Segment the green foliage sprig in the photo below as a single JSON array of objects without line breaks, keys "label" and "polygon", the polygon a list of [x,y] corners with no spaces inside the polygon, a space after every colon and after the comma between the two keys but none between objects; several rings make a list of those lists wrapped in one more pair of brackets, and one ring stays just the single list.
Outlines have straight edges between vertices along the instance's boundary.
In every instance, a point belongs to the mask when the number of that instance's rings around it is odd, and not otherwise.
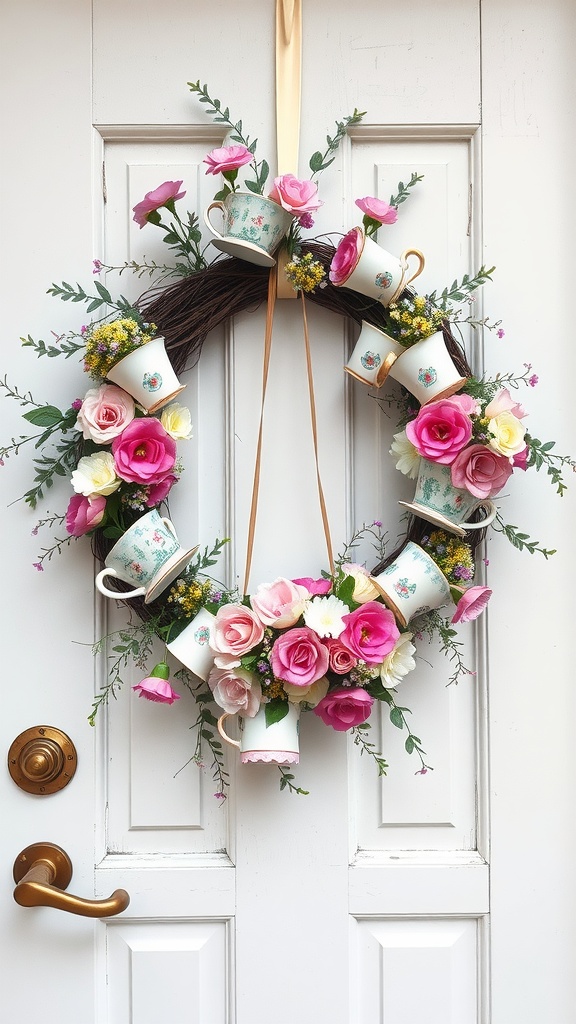
[{"label": "green foliage sprig", "polygon": [[320,151],[315,151],[310,158],[309,165],[313,178],[318,175],[329,166],[333,163],[337,152],[349,128],[360,123],[367,112],[360,112],[355,108],[353,114],[345,118],[341,121],[336,121],[336,132],[333,137],[328,134],[326,137],[327,147],[324,153]]},{"label": "green foliage sprig", "polygon": [[[197,94],[199,102],[206,105],[208,113],[216,123],[222,123],[227,125],[229,129],[229,136],[231,140],[245,146],[255,158],[249,165],[254,171],[254,180],[245,180],[246,188],[255,193],[262,194],[269,175],[270,168],[266,160],[258,162],[255,156],[258,139],[250,140],[249,135],[244,135],[242,119],[234,123],[230,117],[230,111],[227,106],[223,109],[219,99],[213,99],[209,94],[207,85],[200,86],[200,81],[187,83],[190,91]],[[223,190],[217,194],[216,199],[224,200],[231,190],[227,185]]]},{"label": "green foliage sprig", "polygon": [[450,303],[454,301],[459,302],[467,300],[472,292],[473,292],[488,281],[492,280],[492,275],[496,268],[494,266],[490,268],[482,266],[475,275],[471,277],[465,273],[460,282],[456,278],[450,287],[445,287],[439,296],[435,290],[427,296],[428,301],[442,310],[448,311],[450,307]]}]

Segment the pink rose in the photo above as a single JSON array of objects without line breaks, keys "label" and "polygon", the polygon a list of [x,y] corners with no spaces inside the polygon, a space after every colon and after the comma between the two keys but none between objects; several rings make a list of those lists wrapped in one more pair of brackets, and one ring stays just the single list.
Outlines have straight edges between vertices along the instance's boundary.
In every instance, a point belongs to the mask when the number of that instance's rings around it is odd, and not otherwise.
[{"label": "pink rose", "polygon": [[477,415],[481,412],[481,407],[477,399],[464,393],[452,395],[450,400],[459,405],[463,413],[470,416]]},{"label": "pink rose", "polygon": [[453,485],[458,488],[465,489],[478,498],[484,499],[492,497],[501,491],[513,471],[513,467],[508,459],[486,446],[479,444],[474,444],[463,450],[452,463],[451,470],[451,477]]},{"label": "pink rose", "polygon": [[324,675],[328,667],[328,652],[314,631],[306,626],[289,630],[278,637],[271,650],[270,661],[275,677],[297,686],[309,686]]},{"label": "pink rose", "polygon": [[339,244],[332,259],[329,274],[329,278],[332,284],[339,286],[343,285],[355,268],[362,251],[363,239],[363,233],[361,228],[354,226],[344,237]]},{"label": "pink rose", "polygon": [[229,714],[241,713],[245,717],[254,717],[259,709],[262,698],[261,686],[256,676],[252,673],[241,668],[212,668],[208,676],[208,683],[211,688],[216,702]]},{"label": "pink rose", "polygon": [[98,388],[90,389],[86,394],[79,410],[75,428],[82,430],[83,438],[92,440],[97,444],[108,444],[125,429],[135,416],[135,404],[133,398],[120,388],[112,384],[103,384]]},{"label": "pink rose", "polygon": [[338,731],[346,731],[366,721],[370,715],[374,699],[364,690],[360,688],[351,689],[343,688],[328,693],[317,705],[313,710],[323,721],[327,725],[331,726]]},{"label": "pink rose", "polygon": [[101,522],[104,516],[106,504],[106,497],[99,495],[88,497],[80,494],[76,494],[71,497],[66,514],[65,524],[67,532],[73,536],[78,537],[87,533],[96,528]]},{"label": "pink rose", "polygon": [[160,662],[155,666],[150,675],[131,688],[141,696],[151,701],[170,704],[179,699],[181,696],[174,691],[169,682],[169,667],[166,662]]},{"label": "pink rose", "polygon": [[527,463],[529,455],[529,447],[526,445],[524,449],[520,452],[514,455],[512,462],[513,468],[519,468],[524,471],[528,470],[527,469]]},{"label": "pink rose", "polygon": [[410,421],[406,427],[406,435],[421,456],[441,464],[451,464],[459,453],[470,441],[472,434],[472,422],[468,415],[463,412],[459,402],[451,399],[442,399],[423,406],[414,420]]},{"label": "pink rose", "polygon": [[331,590],[332,584],[331,580],[322,578],[317,580],[307,577],[292,580],[293,583],[306,589],[311,596],[322,595],[326,595]]},{"label": "pink rose", "polygon": [[355,667],[358,661],[357,657],[337,639],[327,638],[324,643],[328,650],[329,664],[329,668],[338,675],[346,675],[351,669]]},{"label": "pink rose", "polygon": [[264,636],[264,627],[251,608],[238,604],[227,604],[218,609],[210,641],[210,645],[217,653],[233,655],[239,657],[246,653],[259,644]]},{"label": "pink rose", "polygon": [[203,162],[207,164],[207,168],[206,174],[215,174],[236,170],[240,167],[253,161],[253,156],[247,147],[241,144],[234,144],[229,146],[214,149],[205,157]]},{"label": "pink rose", "polygon": [[299,217],[316,211],[323,203],[318,199],[316,183],[311,180],[300,180],[292,174],[286,174],[274,179],[272,190],[269,194],[269,198],[277,203],[294,216]]},{"label": "pink rose", "polygon": [[290,627],[296,623],[303,613],[306,603],[310,596],[306,588],[281,577],[270,584],[261,584],[250,598],[252,607],[263,624],[280,629]]},{"label": "pink rose", "polygon": [[482,586],[474,586],[464,591],[457,605],[455,613],[451,621],[453,623],[473,621],[479,616],[486,606],[492,594],[492,590]]},{"label": "pink rose", "polygon": [[396,207],[392,206],[385,202],[375,197],[367,197],[355,200],[355,205],[359,207],[366,216],[373,220],[390,225],[397,221],[398,213]]},{"label": "pink rose", "polygon": [[527,414],[521,404],[514,401],[508,389],[502,388],[485,408],[484,414],[487,418],[491,419],[503,412],[510,412],[518,419],[524,418]]},{"label": "pink rose", "polygon": [[186,191],[178,192],[182,184],[182,180],[178,181],[166,181],[154,190],[145,194],[144,199],[133,208],[134,215],[133,220],[142,228],[147,224],[149,214],[165,206],[173,205],[175,201],[185,196]]},{"label": "pink rose", "polygon": [[168,495],[173,485],[178,482],[179,477],[173,474],[172,473],[156,484],[151,485],[148,490],[147,498],[145,503],[147,507],[152,508],[164,501]]},{"label": "pink rose", "polygon": [[393,613],[382,604],[375,601],[371,601],[362,605],[354,611],[343,616],[345,627],[338,640],[360,659],[370,665],[380,664],[393,648],[399,636],[399,631]]},{"label": "pink rose", "polygon": [[135,418],[112,443],[112,451],[117,474],[121,479],[142,484],[157,484],[164,480],[171,472],[174,466],[176,457],[176,443],[164,429],[158,419],[151,417]]}]

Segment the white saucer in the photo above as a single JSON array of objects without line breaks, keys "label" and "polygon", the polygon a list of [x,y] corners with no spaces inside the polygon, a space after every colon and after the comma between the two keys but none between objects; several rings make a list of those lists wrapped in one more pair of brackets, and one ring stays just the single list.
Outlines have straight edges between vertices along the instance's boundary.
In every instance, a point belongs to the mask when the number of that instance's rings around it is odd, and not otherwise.
[{"label": "white saucer", "polygon": [[199,545],[197,545],[192,549],[190,549],[180,556],[174,561],[171,559],[165,564],[163,572],[156,578],[144,597],[144,603],[148,604],[155,600],[177,577],[189,562],[192,558],[198,549]]},{"label": "white saucer", "polygon": [[440,513],[429,509],[425,506],[414,503],[410,503],[403,501],[399,501],[399,504],[407,509],[414,515],[419,518],[423,519],[434,525],[454,534],[459,537],[463,538],[467,535],[464,528],[454,524]]},{"label": "white saucer", "polygon": [[276,263],[275,259],[253,243],[237,239],[224,239],[212,239],[211,242],[215,247],[228,254],[256,265],[267,267],[273,267]]}]

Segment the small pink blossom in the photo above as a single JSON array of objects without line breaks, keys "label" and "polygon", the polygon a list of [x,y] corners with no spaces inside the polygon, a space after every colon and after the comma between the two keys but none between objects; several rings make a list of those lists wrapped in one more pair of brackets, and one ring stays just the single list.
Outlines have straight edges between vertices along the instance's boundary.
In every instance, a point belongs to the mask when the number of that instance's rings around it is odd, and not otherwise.
[{"label": "small pink blossom", "polygon": [[328,594],[332,586],[332,580],[321,578],[316,580],[309,577],[291,580],[293,583],[299,586],[305,587],[311,596]]},{"label": "small pink blossom", "polygon": [[83,399],[77,398],[79,399],[75,399],[71,404],[71,408],[75,411],[78,412],[81,408],[83,403]]},{"label": "small pink blossom", "polygon": [[37,571],[42,572],[44,571],[43,565],[39,562],[34,562],[36,563],[32,563],[33,566]]},{"label": "small pink blossom", "polygon": [[278,637],[273,645],[270,656],[270,662],[275,677],[297,686],[309,686],[324,675],[328,667],[328,651],[315,632],[306,626],[289,630]]},{"label": "small pink blossom", "polygon": [[311,214],[324,204],[318,199],[318,189],[316,183],[311,180],[300,180],[292,174],[286,174],[274,179],[272,190],[269,194],[269,198],[280,205],[284,209],[298,218],[305,214]]},{"label": "small pink blossom", "polygon": [[460,622],[467,622],[475,620],[482,612],[486,606],[492,594],[492,590],[486,587],[480,586],[474,586],[464,591],[458,603],[453,617],[451,621],[454,624]]},{"label": "small pink blossom", "polygon": [[482,499],[490,498],[499,493],[505,485],[513,471],[510,460],[484,445],[474,444],[464,449],[453,461],[451,469],[451,479],[454,486],[468,491],[475,496]]},{"label": "small pink blossom", "polygon": [[524,471],[528,469],[527,465],[529,454],[529,449],[527,444],[524,449],[520,452],[515,454],[512,461],[513,468],[518,468]]},{"label": "small pink blossom", "polygon": [[498,338],[501,339],[504,337],[505,333],[504,329],[500,328],[499,328],[496,333]]},{"label": "small pink blossom", "polygon": [[416,418],[406,425],[406,436],[421,456],[435,462],[446,465],[451,464],[459,453],[470,442],[472,435],[472,420],[463,410],[460,402],[449,398],[431,402],[421,408]]},{"label": "small pink blossom", "polygon": [[371,665],[380,664],[393,648],[399,636],[399,631],[393,613],[382,604],[376,601],[369,601],[347,615],[342,616],[346,626],[339,638],[340,642],[360,659]]},{"label": "small pink blossom", "polygon": [[529,378],[528,383],[531,387],[535,387],[538,383],[539,381],[539,377],[535,374],[534,374]]},{"label": "small pink blossom", "polygon": [[171,474],[176,460],[176,443],[168,434],[157,419],[152,417],[141,417],[133,420],[112,443],[112,452],[118,477],[129,482],[144,484],[158,484]]},{"label": "small pink blossom", "polygon": [[93,261],[93,272],[92,270],[93,275],[97,275],[101,272],[103,268],[103,265],[99,260],[95,259]]},{"label": "small pink blossom", "polygon": [[173,207],[174,202],[185,196],[186,191],[178,192],[183,183],[181,179],[180,181],[167,181],[163,183],[154,190],[145,194],[144,199],[133,208],[134,215],[133,220],[142,228],[147,224],[149,215],[164,206]]},{"label": "small pink blossom", "polygon": [[366,216],[372,220],[385,224],[391,225],[397,221],[398,213],[397,208],[375,197],[366,197],[355,201],[355,205],[359,207]]},{"label": "small pink blossom", "polygon": [[342,286],[351,275],[357,264],[362,251],[363,233],[361,228],[354,227],[345,235],[338,245],[331,262],[329,273],[329,280],[336,286]]},{"label": "small pink blossom", "polygon": [[305,229],[311,229],[314,225],[314,219],[309,212],[306,212],[301,214],[298,218],[298,222],[301,227]]},{"label": "small pink blossom", "polygon": [[101,522],[105,514],[106,498],[100,494],[89,497],[78,494],[74,494],[70,499],[65,520],[66,530],[71,536],[79,537],[95,529]]},{"label": "small pink blossom", "polygon": [[364,722],[369,718],[374,700],[366,691],[360,688],[343,688],[328,693],[313,710],[322,720],[326,725],[330,725],[337,731],[346,731]]},{"label": "small pink blossom", "polygon": [[140,695],[139,696],[151,701],[160,703],[173,704],[176,700],[180,699],[180,695],[174,691],[169,682],[169,667],[166,662],[160,662],[155,666],[150,675],[131,688]]},{"label": "small pink blossom", "polygon": [[244,144],[234,144],[232,145],[213,149],[205,158],[203,162],[207,165],[206,174],[210,174],[215,175],[219,173],[225,174],[251,162],[254,156]]},{"label": "small pink blossom", "polygon": [[527,414],[521,404],[515,401],[507,388],[502,388],[494,397],[486,407],[484,413],[485,417],[491,419],[504,412],[510,412],[518,419],[524,418]]},{"label": "small pink blossom", "polygon": [[145,502],[147,507],[152,508],[162,503],[167,497],[171,489],[178,481],[179,477],[174,474],[170,474],[158,483],[149,486]]}]

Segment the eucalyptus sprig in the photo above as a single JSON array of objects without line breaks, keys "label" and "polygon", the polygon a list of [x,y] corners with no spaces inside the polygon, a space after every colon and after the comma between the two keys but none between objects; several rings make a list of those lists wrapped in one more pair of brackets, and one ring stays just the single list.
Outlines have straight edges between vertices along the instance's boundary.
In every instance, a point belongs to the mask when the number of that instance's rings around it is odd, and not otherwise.
[{"label": "eucalyptus sprig", "polygon": [[406,184],[400,180],[397,187],[398,190],[396,194],[392,194],[389,201],[389,206],[397,207],[408,199],[411,189],[419,182],[423,180],[424,175],[419,175],[415,172],[413,172],[410,179]]},{"label": "eucalyptus sprig", "polygon": [[563,480],[562,473],[562,467],[569,467],[576,472],[576,462],[568,456],[562,456],[552,452],[556,442],[552,441],[544,443],[526,433],[525,438],[529,453],[528,459],[526,464],[528,468],[534,467],[538,471],[545,467],[551,482],[556,488],[558,494],[562,496],[567,487]]},{"label": "eucalyptus sprig", "polygon": [[141,323],[141,314],[126,297],[122,296],[115,300],[108,289],[99,281],[94,282],[97,295],[88,294],[79,283],[74,286],[64,281],[60,284],[52,283],[51,287],[47,290],[47,294],[57,297],[64,301],[81,302],[87,304],[87,313],[91,313],[103,306],[107,306],[119,312],[124,316],[133,318]]},{"label": "eucalyptus sprig", "polygon": [[376,750],[376,745],[368,740],[367,735],[369,729],[371,728],[369,722],[364,722],[352,728],[351,733],[354,739],[354,744],[359,747],[361,755],[365,753],[372,757],[376,764],[379,776],[387,775],[388,764],[380,753]]},{"label": "eucalyptus sprig", "polygon": [[475,674],[465,665],[462,655],[463,643],[455,639],[457,631],[453,629],[450,621],[440,615],[438,611],[431,611],[414,622],[415,630],[427,633],[431,642],[435,637],[438,642],[440,653],[444,654],[454,666],[454,670],[448,681],[447,685],[457,684],[462,676]]},{"label": "eucalyptus sprig", "polygon": [[[46,344],[43,339],[34,340],[29,333],[26,337],[19,338],[23,347],[30,347],[34,350],[37,357],[47,356],[48,358],[52,358],[62,355],[66,358],[70,358],[71,356],[84,351],[85,344],[82,336],[76,332],[68,332],[59,336],[54,333],[55,343]],[[76,337],[81,340],[75,341]]]},{"label": "eucalyptus sprig", "polygon": [[313,153],[309,161],[309,166],[312,172],[312,178],[318,175],[329,166],[334,160],[337,152],[350,127],[359,124],[362,120],[366,112],[360,112],[355,108],[353,114],[345,118],[341,121],[336,121],[336,132],[334,136],[326,135],[327,148],[324,153],[317,151]]},{"label": "eucalyptus sprig", "polygon": [[[213,705],[213,695],[209,688],[202,681],[195,688],[190,674],[185,670],[176,673],[176,677],[182,680],[193,695],[198,707],[198,714],[195,722],[189,727],[196,730],[196,745],[191,760],[200,768],[209,767],[212,772],[212,777],[219,787],[216,795],[221,798],[225,798],[227,788],[229,784],[229,774],[225,769],[223,746],[217,734],[217,719],[211,709]],[[204,761],[204,742],[208,745],[212,760],[208,767]]]},{"label": "eucalyptus sprig", "polygon": [[540,546],[539,540],[532,540],[528,534],[519,531],[516,525],[506,524],[498,512],[492,524],[495,531],[503,534],[510,543],[517,549],[521,551],[526,550],[531,554],[538,553],[542,554],[546,560],[556,553],[556,549],[546,549]]},{"label": "eucalyptus sprig", "polygon": [[450,307],[450,303],[454,301],[459,302],[467,300],[472,293],[488,281],[492,280],[491,276],[496,268],[494,266],[490,268],[482,266],[475,275],[471,277],[465,273],[460,282],[456,278],[449,288],[445,287],[439,296],[436,290],[429,294],[427,298],[431,304],[444,311],[449,311]]},{"label": "eucalyptus sprig", "polygon": [[102,637],[92,647],[92,653],[95,657],[107,651],[111,642],[116,638],[117,642],[111,649],[112,653],[108,655],[109,663],[107,681],[101,688],[92,705],[92,711],[88,718],[90,725],[94,726],[96,716],[100,708],[106,706],[111,698],[116,699],[124,681],[122,675],[129,670],[132,663],[144,670],[147,660],[151,655],[156,635],[156,620],[153,616],[150,620],[136,625],[130,624],[122,629]]}]

